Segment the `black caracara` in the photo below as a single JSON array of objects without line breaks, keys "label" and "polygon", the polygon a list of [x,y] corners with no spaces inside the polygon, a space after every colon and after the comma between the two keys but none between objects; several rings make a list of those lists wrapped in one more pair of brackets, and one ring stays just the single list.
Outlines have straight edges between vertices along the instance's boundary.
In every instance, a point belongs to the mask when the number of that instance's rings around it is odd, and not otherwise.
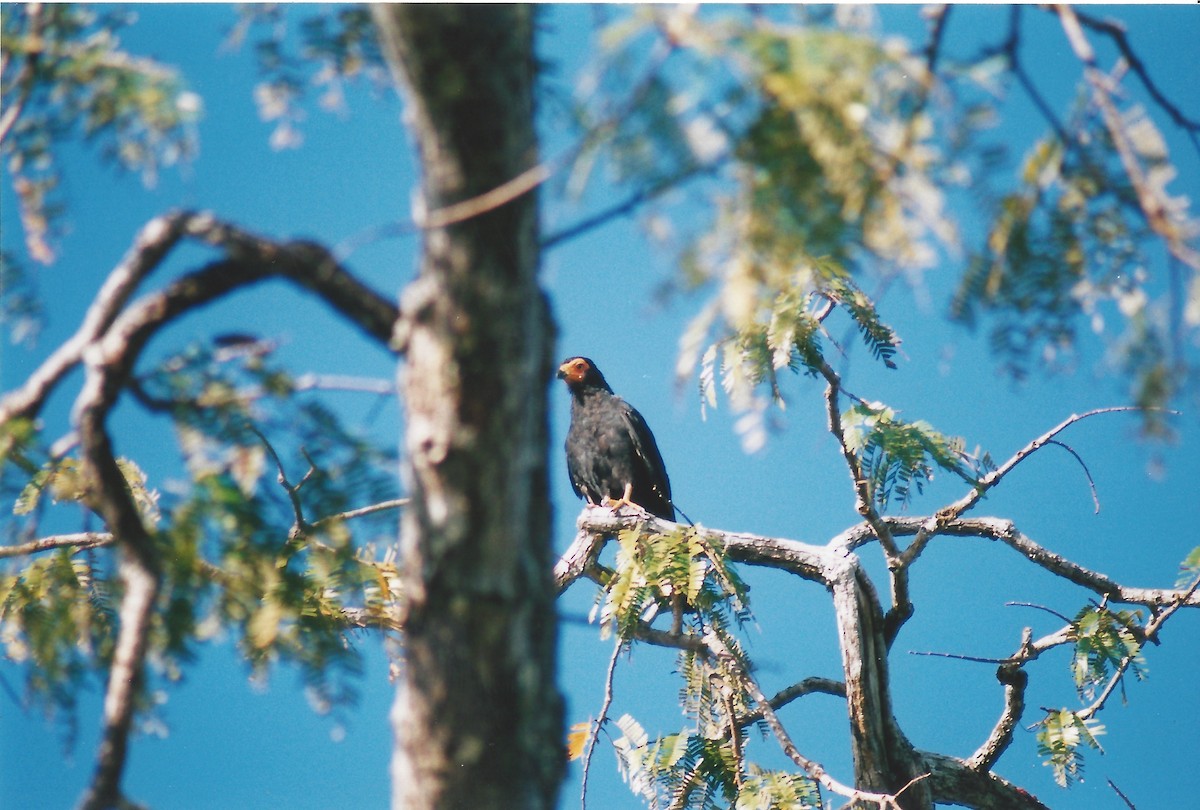
[{"label": "black caracara", "polygon": [[565,381],[572,396],[571,421],[565,444],[569,476],[575,492],[592,504],[606,504],[617,508],[626,503],[632,503],[661,518],[674,521],[675,515],[667,472],[654,438],[641,414],[613,392],[601,373],[589,358],[573,357],[560,364],[557,376]]}]

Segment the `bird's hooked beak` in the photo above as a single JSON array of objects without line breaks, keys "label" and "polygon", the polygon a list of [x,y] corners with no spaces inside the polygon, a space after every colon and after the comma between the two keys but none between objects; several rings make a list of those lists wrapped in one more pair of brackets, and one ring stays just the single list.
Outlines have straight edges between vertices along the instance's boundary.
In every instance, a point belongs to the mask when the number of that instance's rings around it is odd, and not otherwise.
[{"label": "bird's hooked beak", "polygon": [[563,363],[559,368],[556,376],[566,381],[568,385],[573,385],[581,383],[586,376],[589,368],[588,363],[581,358],[574,358]]}]

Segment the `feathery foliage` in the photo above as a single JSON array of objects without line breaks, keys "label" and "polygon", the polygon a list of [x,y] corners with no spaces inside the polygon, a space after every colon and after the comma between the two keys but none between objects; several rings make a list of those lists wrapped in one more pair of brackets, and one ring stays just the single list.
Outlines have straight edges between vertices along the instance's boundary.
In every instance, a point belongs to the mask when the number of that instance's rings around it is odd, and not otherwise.
[{"label": "feathery foliage", "polygon": [[1097,688],[1105,684],[1116,669],[1125,668],[1141,680],[1146,677],[1147,669],[1137,631],[1141,630],[1141,611],[1112,611],[1103,607],[1087,606],[1078,613],[1071,625],[1070,636],[1074,644],[1074,653],[1071,662],[1071,669],[1080,699],[1091,700],[1095,695]]},{"label": "feathery foliage", "polygon": [[1075,712],[1067,709],[1048,711],[1045,717],[1036,724],[1039,755],[1043,758],[1044,764],[1052,768],[1055,781],[1063,788],[1083,778],[1084,766],[1082,747],[1103,751],[1097,738],[1105,732],[1104,726],[1094,719],[1085,719]]},{"label": "feathery foliage", "polygon": [[961,438],[945,436],[923,421],[909,423],[899,419],[894,410],[881,404],[860,402],[853,406],[841,416],[848,448],[858,456],[873,499],[881,510],[886,510],[894,499],[902,508],[910,502],[914,492],[921,493],[926,483],[932,480],[936,469],[947,470],[973,485],[990,464],[990,460],[985,454],[978,464],[964,452],[965,443]]}]

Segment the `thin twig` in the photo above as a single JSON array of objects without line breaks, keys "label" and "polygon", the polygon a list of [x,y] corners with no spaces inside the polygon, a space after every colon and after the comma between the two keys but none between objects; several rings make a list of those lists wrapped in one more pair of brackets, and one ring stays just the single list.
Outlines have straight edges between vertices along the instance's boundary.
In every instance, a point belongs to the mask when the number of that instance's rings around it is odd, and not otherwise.
[{"label": "thin twig", "polygon": [[1041,610],[1050,614],[1060,619],[1068,624],[1072,624],[1072,619],[1046,606],[1034,603],[1015,601],[1004,602],[1005,606],[1013,606],[1026,607]]},{"label": "thin twig", "polygon": [[1169,253],[1194,270],[1200,273],[1200,253],[1189,246],[1186,240],[1171,220],[1171,215],[1163,198],[1152,190],[1134,146],[1130,142],[1119,112],[1110,95],[1107,79],[1097,66],[1094,52],[1083,31],[1075,11],[1068,5],[1059,4],[1055,6],[1066,37],[1077,57],[1084,65],[1084,75],[1091,87],[1093,97],[1137,199],[1139,209],[1150,228],[1161,237]]},{"label": "thin twig", "polygon": [[303,507],[299,495],[299,491],[311,473],[312,467],[299,484],[293,486],[289,481],[283,463],[273,446],[261,431],[253,425],[247,425],[248,429],[257,436],[272,459],[277,469],[277,481],[284,490],[288,497],[293,511],[294,524],[290,533],[295,535],[307,532],[310,527],[303,514]]},{"label": "thin twig", "polygon": [[1101,510],[1101,506],[1094,480],[1086,464],[1080,455],[1070,446],[1058,440],[1052,439],[1045,443],[1061,447],[1069,452],[1077,461],[1085,473],[1090,490],[1094,505],[1094,513],[1098,514]]},{"label": "thin twig", "polygon": [[[1089,410],[1081,414],[1073,414],[1045,433],[1031,441],[995,470],[989,473],[980,480],[973,490],[938,512],[939,520],[954,520],[977,504],[987,492],[996,486],[1023,461],[1049,443],[1059,434],[1076,423],[1091,417],[1104,414],[1143,411],[1147,409],[1137,406],[1114,406]],[[906,563],[911,562],[911,558],[917,556],[909,548],[906,552]],[[1174,410],[1166,412],[1175,414]]]},{"label": "thin twig", "polygon": [[1111,778],[1105,778],[1108,785],[1122,800],[1130,810],[1138,810],[1133,803],[1125,793],[1113,782]]},{"label": "thin twig", "polygon": [[410,498],[399,498],[385,501],[359,508],[323,517],[311,523],[309,527],[316,529],[333,522],[350,520],[369,515],[382,511],[398,509],[406,506],[410,503]]},{"label": "thin twig", "polygon": [[607,719],[607,715],[613,700],[613,687],[616,664],[625,645],[624,641],[618,638],[608,665],[605,679],[604,696],[599,714],[591,730],[582,766],[580,803],[582,810],[586,810],[586,799],[591,761],[600,731]]},{"label": "thin twig", "polygon": [[623,200],[547,235],[539,242],[542,251],[550,249],[579,236],[614,219],[630,214],[646,203],[655,199],[668,191],[676,189],[685,182],[701,175],[711,173],[729,158],[729,154],[724,154],[707,163],[701,164],[692,164],[680,171],[635,191]]},{"label": "thin twig", "polygon": [[939,657],[978,663],[995,664],[1009,663],[1010,659],[984,657],[972,656],[961,654],[933,651],[920,651],[910,650],[909,655],[928,657]]},{"label": "thin twig", "polygon": [[1105,34],[1112,39],[1128,66],[1139,79],[1153,100],[1165,111],[1175,124],[1186,132],[1195,149],[1200,153],[1200,122],[1185,115],[1179,107],[1170,101],[1152,79],[1148,70],[1130,42],[1126,31],[1119,23],[1109,20],[1100,20],[1077,10],[1074,15],[1082,25]]},{"label": "thin twig", "polygon": [[[354,234],[337,245],[332,253],[340,260],[344,260],[361,247],[381,239],[406,236],[459,223],[496,209],[537,188],[574,161],[587,149],[617,128],[628,115],[643,99],[666,60],[676,49],[676,44],[664,37],[648,60],[646,69],[623,104],[582,135],[577,141],[555,157],[537,164],[498,186],[475,196],[424,214],[415,213],[412,222],[393,222],[371,227]],[[542,249],[574,237],[625,212],[610,210],[542,241]],[[627,201],[630,210],[667,189],[652,187],[639,200]]]}]

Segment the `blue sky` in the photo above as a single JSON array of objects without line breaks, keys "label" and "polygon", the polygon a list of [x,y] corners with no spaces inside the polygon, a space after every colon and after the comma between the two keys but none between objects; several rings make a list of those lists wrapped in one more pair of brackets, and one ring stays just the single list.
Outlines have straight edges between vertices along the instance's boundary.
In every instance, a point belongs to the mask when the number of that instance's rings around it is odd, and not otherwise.
[{"label": "blue sky", "polygon": [[[228,6],[139,7],[139,21],[121,37],[128,48],[177,65],[204,102],[200,157],[182,173],[166,172],[153,190],[98,164],[92,151],[74,146],[62,153],[71,223],[59,263],[39,273],[51,320],[34,350],[3,345],[0,387],[12,388],[74,328],[99,284],[147,219],[171,207],[205,208],[263,234],[339,243],[368,227],[407,216],[415,180],[399,102],[352,88],[346,117],[309,111],[301,150],[273,152],[250,93],[255,73],[248,51],[218,54],[222,33],[235,17]],[[672,257],[651,248],[633,220],[620,220],[555,249],[544,257],[543,277],[559,329],[559,355],[585,354],[595,359],[615,389],[642,411],[657,436],[679,505],[702,524],[821,543],[856,521],[846,473],[825,427],[820,388],[799,376],[784,383],[789,406],[763,452],[743,454],[724,405],[703,420],[692,388],[676,391],[673,376],[679,333],[704,299],[683,297],[657,304],[654,292],[673,274]],[[368,665],[359,706],[345,718],[318,717],[307,704],[295,672],[279,668],[265,684],[252,684],[229,643],[212,644],[162,709],[168,736],[136,740],[126,782],[127,794],[156,808],[386,807],[392,690],[382,654],[365,638]],[[1098,515],[1075,460],[1051,447],[1027,461],[976,512],[1013,518],[1034,540],[1132,585],[1169,586],[1185,553],[1200,543],[1193,512],[1200,478],[1200,419],[1192,412],[1175,421],[1180,441],[1168,447],[1140,445],[1132,416],[1099,417],[1080,424],[1063,437],[1087,461],[1103,506]],[[1003,603],[1032,601],[1072,615],[1089,597],[1014,559],[1012,551],[980,540],[936,541],[913,572],[916,615],[893,648],[892,675],[898,719],[918,747],[966,756],[986,737],[1002,707],[992,666],[909,655],[910,650],[1003,656],[1015,649],[1024,625],[1038,635],[1058,628],[1051,616]],[[890,373],[853,352],[849,388],[1005,457],[1070,413],[1124,402],[1120,385],[1096,373],[1098,350],[1087,348],[1071,376],[1039,375],[1019,387],[999,374],[982,337],[946,324],[941,314],[958,267],[951,262],[929,273],[921,294],[895,284],[880,308],[904,339],[901,369]],[[997,770],[1061,809],[1122,807],[1104,781],[1111,777],[1140,808],[1184,806],[1200,792],[1195,725],[1200,709],[1194,674],[1200,662],[1200,616],[1184,611],[1166,626],[1163,646],[1148,650],[1149,681],[1127,684],[1129,706],[1114,702],[1103,715],[1105,756],[1089,755],[1085,783],[1062,792],[1036,758],[1034,734],[1022,731]],[[154,344],[162,352],[210,334],[247,327],[284,337],[283,359],[298,370],[390,378],[390,360],[314,303],[278,286],[264,286],[191,316]],[[809,675],[839,676],[832,612],[824,591],[774,572],[746,570],[756,620],[748,640],[767,693]],[[91,773],[100,697],[94,692],[82,700],[78,743],[64,765],[59,731],[0,694],[0,807],[72,807]],[[1151,72],[1196,117],[1193,70],[1200,18],[1194,7],[1120,10]],[[568,695],[568,723],[584,720],[598,711],[610,644],[582,622],[594,595],[580,583],[562,599],[561,680]],[[681,729],[671,654],[639,647],[617,672],[615,713],[632,712],[652,734]],[[842,702],[811,695],[780,713],[800,748],[847,782],[850,776]],[[116,415],[117,448],[163,478],[177,474],[168,427],[124,406]],[[590,10],[573,6],[552,11],[540,45],[566,87],[589,51]],[[416,240],[398,239],[361,247],[347,264],[383,292],[399,289],[416,268]],[[1069,98],[1078,67],[1054,25],[1039,25],[1024,42],[1044,90],[1056,100]],[[557,386],[552,392],[555,547],[569,544],[579,506],[567,481],[560,449],[567,422],[567,397]],[[1032,666],[1026,724],[1038,719],[1037,706],[1076,706],[1064,650]],[[589,806],[597,810],[635,806],[604,745],[593,766]],[[614,200],[618,193],[601,185],[578,204],[550,199],[544,217],[549,231]],[[998,30],[999,9],[956,9],[949,37],[968,42]],[[1197,156],[1171,131],[1172,150],[1185,170],[1174,191],[1199,197]],[[961,494],[954,482],[939,479],[910,509],[920,515]],[[887,10],[884,21],[920,42],[923,29],[911,8]],[[1014,143],[1041,133],[1041,124],[1018,104],[1009,128]],[[17,242],[16,208],[6,187],[2,201],[5,245]],[[394,441],[400,419],[387,408],[369,426],[385,441]],[[196,252],[176,256],[156,275],[155,285],[194,265]],[[45,415],[63,426],[73,392],[69,384]],[[336,401],[359,419],[373,404],[345,394]],[[769,741],[751,749],[763,764],[785,765]],[[578,768],[573,768],[560,804],[578,806]],[[569,144],[548,130],[544,152],[555,155]],[[22,674],[0,662],[0,677],[18,689]]]}]

